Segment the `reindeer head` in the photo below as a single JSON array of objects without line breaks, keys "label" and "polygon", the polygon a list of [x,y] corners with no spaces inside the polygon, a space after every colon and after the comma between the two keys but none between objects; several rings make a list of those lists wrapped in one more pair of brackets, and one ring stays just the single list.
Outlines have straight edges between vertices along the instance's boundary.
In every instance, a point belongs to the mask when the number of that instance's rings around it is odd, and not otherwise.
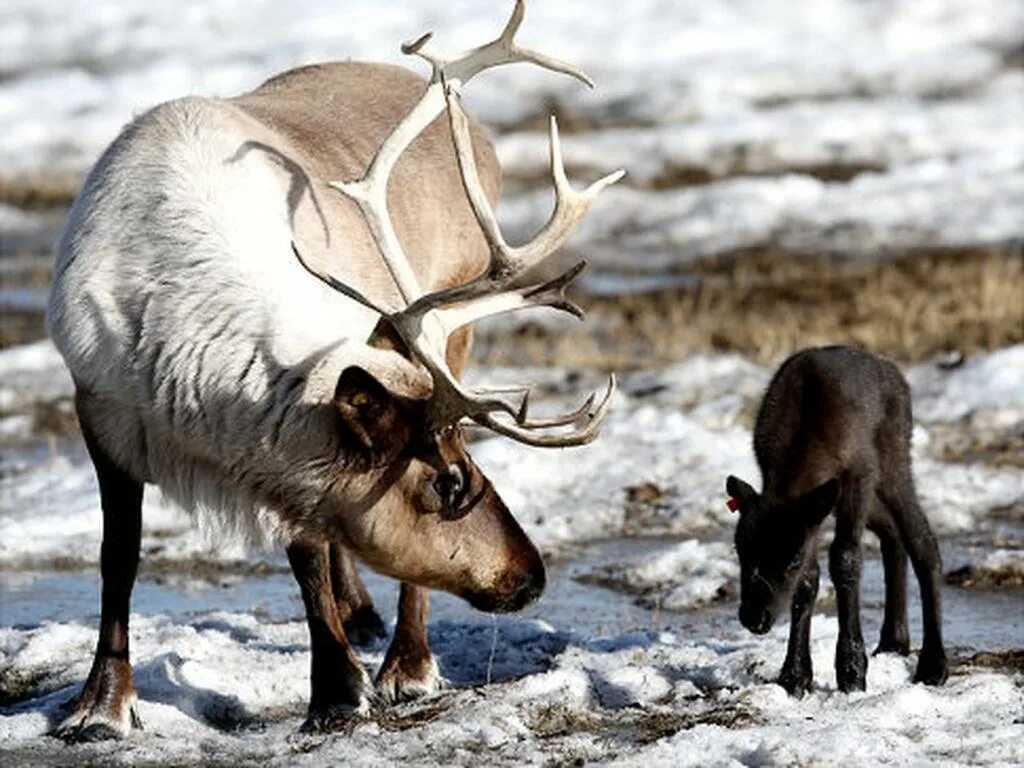
[{"label": "reindeer head", "polygon": [[[432,77],[421,99],[382,143],[362,180],[330,184],[356,203],[406,306],[384,307],[354,287],[309,266],[294,243],[295,256],[309,272],[339,292],[382,315],[381,325],[394,339],[393,360],[377,370],[354,368],[340,377],[335,401],[345,427],[367,453],[367,473],[359,481],[356,519],[347,511],[344,538],[369,565],[396,577],[463,595],[473,604],[489,610],[515,610],[540,593],[545,575],[538,553],[465,450],[462,427],[473,423],[528,445],[556,447],[582,445],[595,438],[607,414],[616,383],[612,376],[600,403],[593,396],[572,412],[551,418],[533,418],[529,412],[529,387],[467,389],[456,378],[446,357],[450,339],[483,317],[535,306],[549,306],[582,318],[582,311],[565,297],[564,288],[582,271],[582,262],[551,281],[513,289],[520,276],[560,248],[603,188],[619,179],[621,172],[605,177],[581,192],[572,188],[563,169],[556,122],[550,123],[551,163],[557,201],[550,219],[532,241],[514,248],[504,240],[476,169],[469,124],[458,100],[462,86],[482,71],[505,63],[530,62],[591,84],[586,75],[571,66],[518,46],[513,39],[525,13],[522,0],[518,0],[510,20],[497,40],[462,54],[449,57],[429,49],[430,33],[402,47],[432,64]],[[490,249],[490,264],[483,274],[468,283],[428,293],[423,291],[398,238],[387,207],[387,183],[397,160],[421,131],[446,109],[464,191]]]},{"label": "reindeer head", "polygon": [[732,476],[727,479],[727,492],[736,505],[739,515],[735,536],[735,545],[741,568],[741,597],[739,616],[741,623],[753,633],[762,634],[770,630],[781,610],[785,607],[804,568],[817,554],[815,550],[818,528],[836,503],[840,484],[834,478],[795,499],[770,504],[746,482]]}]

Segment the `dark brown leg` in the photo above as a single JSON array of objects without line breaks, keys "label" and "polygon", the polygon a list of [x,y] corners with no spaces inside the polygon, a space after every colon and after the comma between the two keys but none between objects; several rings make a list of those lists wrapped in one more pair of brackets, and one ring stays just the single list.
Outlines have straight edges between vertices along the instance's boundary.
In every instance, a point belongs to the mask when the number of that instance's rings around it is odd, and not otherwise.
[{"label": "dark brown leg", "polygon": [[892,512],[900,531],[903,546],[908,555],[920,588],[923,625],[923,640],[913,681],[933,685],[942,685],[948,679],[948,661],[942,637],[941,583],[942,579],[941,559],[937,543],[926,518],[918,503],[908,468],[901,486],[891,503]]},{"label": "dark brown leg", "polygon": [[811,690],[813,678],[813,670],[809,644],[812,614],[819,588],[820,570],[817,560],[813,560],[806,568],[795,589],[791,606],[791,621],[787,652],[778,682],[792,696],[799,698]]},{"label": "dark brown leg", "polygon": [[351,715],[364,713],[368,707],[369,680],[361,664],[350,647],[340,620],[331,584],[328,544],[294,541],[287,548],[287,555],[294,575],[300,587],[310,634],[311,656],[311,692],[308,716],[302,730],[313,731],[326,730],[348,719]]},{"label": "dark brown leg", "polygon": [[92,668],[81,693],[73,703],[74,712],[55,730],[55,735],[70,741],[91,741],[126,737],[133,727],[141,727],[135,708],[136,696],[129,657],[129,623],[130,599],[139,561],[141,534],[141,509],[143,485],[114,465],[83,423],[83,435],[98,478],[103,516],[103,538],[101,550],[101,575],[102,583],[100,632]]},{"label": "dark brown leg", "polygon": [[886,526],[876,529],[880,542],[883,561],[885,592],[884,618],[876,653],[890,652],[905,655],[909,654],[910,646],[907,613],[907,595],[906,588],[907,566],[907,555],[895,527]]},{"label": "dark brown leg", "polygon": [[402,583],[395,634],[377,677],[377,687],[382,699],[391,702],[411,700],[436,692],[442,683],[436,664],[430,652],[426,632],[429,594],[426,588]]},{"label": "dark brown leg", "polygon": [[838,687],[841,692],[864,691],[866,682],[867,662],[860,622],[860,601],[859,596],[862,565],[861,539],[866,517],[862,508],[865,503],[864,488],[865,482],[855,479],[846,483],[837,507],[835,535],[830,550],[830,574],[836,593],[839,633],[836,650],[835,667]]},{"label": "dark brown leg", "polygon": [[331,583],[340,619],[349,642],[356,646],[369,645],[387,636],[387,631],[382,620],[374,608],[372,599],[359,575],[351,554],[341,545],[334,543],[329,544]]}]

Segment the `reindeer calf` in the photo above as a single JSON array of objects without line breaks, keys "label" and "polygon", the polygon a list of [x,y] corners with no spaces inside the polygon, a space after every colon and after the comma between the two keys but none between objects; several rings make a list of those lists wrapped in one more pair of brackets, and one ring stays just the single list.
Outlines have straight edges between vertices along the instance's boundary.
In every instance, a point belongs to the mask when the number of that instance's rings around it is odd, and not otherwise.
[{"label": "reindeer calf", "polygon": [[787,654],[778,683],[798,698],[811,688],[812,672],[809,644],[811,614],[818,590],[817,543],[822,522],[834,508],[837,526],[829,554],[829,570],[836,592],[840,628],[835,661],[838,688],[842,691],[864,690],[867,664],[859,617],[859,589],[862,559],[860,543],[865,526],[880,538],[885,577],[885,614],[877,652],[909,653],[906,595],[906,561],[908,554],[921,589],[924,637],[914,680],[935,686],[946,682],[947,664],[941,633],[940,558],[935,538],[918,504],[912,477],[909,451],[912,426],[910,393],[905,381],[893,363],[852,347],[826,347],[801,351],[784,362],[769,385],[761,405],[754,430],[754,449],[763,479],[763,493],[730,475],[726,489],[741,513],[734,539],[741,566],[740,622],[757,635],[768,632],[787,599],[791,607],[791,623]]}]

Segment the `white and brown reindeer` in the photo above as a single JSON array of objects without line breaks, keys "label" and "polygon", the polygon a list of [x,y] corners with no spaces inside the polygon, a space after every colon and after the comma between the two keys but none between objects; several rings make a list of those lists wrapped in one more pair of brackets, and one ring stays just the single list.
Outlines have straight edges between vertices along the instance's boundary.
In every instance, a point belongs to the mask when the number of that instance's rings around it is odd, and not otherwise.
[{"label": "white and brown reindeer", "polygon": [[428,34],[402,48],[432,65],[429,82],[397,66],[336,62],[291,70],[234,99],[185,98],[160,105],[130,123],[96,163],[74,205],[59,250],[48,314],[49,329],[75,380],[77,414],[98,477],[103,515],[101,623],[93,667],[70,715],[55,731],[69,740],[123,737],[137,721],[129,650],[128,611],[139,558],[143,487],[151,482],[190,510],[203,510],[257,540],[282,539],[302,593],[311,637],[311,695],[307,726],[324,727],[367,706],[372,687],[345,634],[380,629],[350,556],[402,582],[396,632],[376,682],[384,698],[406,698],[434,690],[440,679],[426,640],[427,588],[448,590],[485,611],[516,611],[538,596],[546,583],[542,558],[466,451],[462,425],[476,424],[531,446],[565,446],[586,444],[598,434],[615,387],[563,417],[535,418],[527,411],[528,389],[469,389],[459,382],[476,319],[525,307],[546,306],[580,315],[563,293],[579,266],[546,283],[517,288],[523,274],[561,247],[601,190],[622,174],[612,174],[580,192],[564,176],[555,121],[551,121],[551,161],[557,199],[551,218],[533,240],[516,248],[505,243],[494,216],[501,175],[492,147],[459,106],[460,90],[473,76],[498,65],[527,61],[590,83],[580,70],[515,44],[524,9],[520,0],[502,34],[492,42],[454,57],[434,51]]}]

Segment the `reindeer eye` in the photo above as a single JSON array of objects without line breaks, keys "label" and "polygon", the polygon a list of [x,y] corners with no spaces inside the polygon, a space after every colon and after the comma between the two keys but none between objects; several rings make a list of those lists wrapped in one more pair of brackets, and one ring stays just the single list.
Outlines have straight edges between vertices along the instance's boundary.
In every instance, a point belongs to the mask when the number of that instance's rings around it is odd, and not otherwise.
[{"label": "reindeer eye", "polygon": [[445,510],[450,511],[456,510],[464,495],[466,486],[463,470],[458,466],[453,464],[448,466],[446,470],[437,474],[433,481],[433,488],[441,500]]}]

